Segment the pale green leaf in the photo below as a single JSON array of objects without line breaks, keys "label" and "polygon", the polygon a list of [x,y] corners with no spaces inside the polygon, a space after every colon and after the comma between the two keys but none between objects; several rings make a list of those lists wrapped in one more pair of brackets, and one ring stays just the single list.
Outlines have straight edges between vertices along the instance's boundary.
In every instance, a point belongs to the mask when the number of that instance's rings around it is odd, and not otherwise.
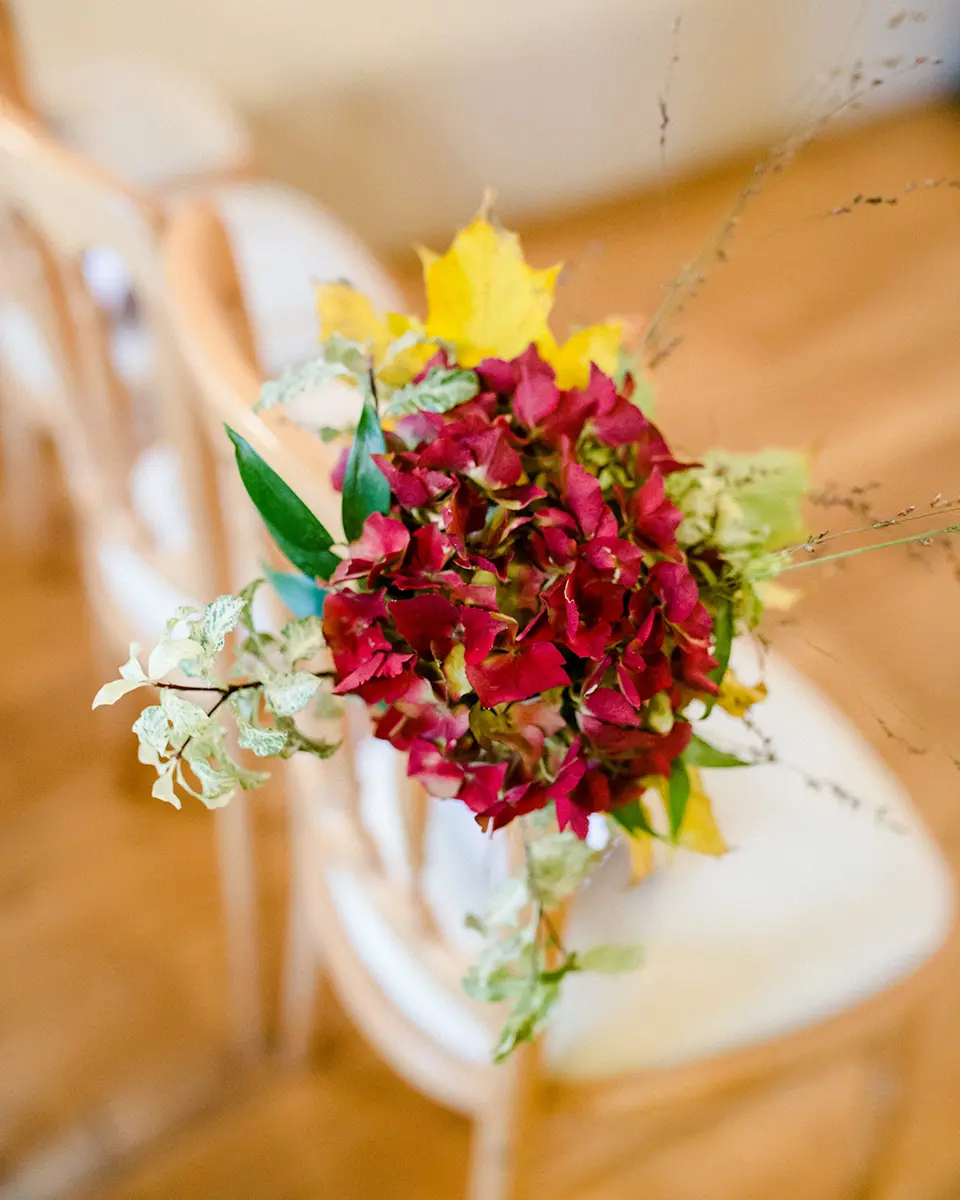
[{"label": "pale green leaf", "polygon": [[205,709],[199,705],[180,696],[173,691],[165,690],[161,696],[160,705],[170,724],[173,733],[170,740],[178,743],[186,738],[199,734],[207,727],[211,720]]},{"label": "pale green leaf", "polygon": [[316,656],[325,644],[323,635],[322,622],[319,616],[310,615],[287,624],[281,632],[282,652],[285,661],[292,666],[300,661],[310,659]]},{"label": "pale green leaf", "polygon": [[395,391],[386,408],[387,416],[402,416],[417,412],[444,413],[473,398],[479,391],[479,382],[476,372],[457,368],[433,367],[421,382],[408,384]]},{"label": "pale green leaf", "polygon": [[198,642],[191,639],[162,640],[151,652],[148,661],[147,672],[152,680],[161,680],[170,672],[179,667],[181,663],[195,661],[203,655],[204,649]]},{"label": "pale green leaf", "polygon": [[245,596],[226,594],[218,597],[205,607],[199,629],[199,638],[205,650],[209,653],[216,653],[223,649],[227,635],[235,629],[248,602]]},{"label": "pale green leaf", "polygon": [[149,682],[149,680],[118,679],[103,685],[97,693],[93,701],[92,708],[95,709],[101,706],[114,704],[125,695]]},{"label": "pale green leaf", "polygon": [[319,689],[320,681],[316,676],[303,672],[291,672],[274,676],[264,686],[264,695],[269,708],[278,716],[292,716],[304,709]]},{"label": "pale green leaf", "polygon": [[601,944],[585,951],[577,953],[577,962],[581,970],[605,974],[616,974],[631,971],[639,967],[643,960],[642,948],[638,945]]},{"label": "pale green leaf", "polygon": [[181,809],[181,802],[174,789],[174,772],[172,768],[157,777],[153,784],[151,795],[170,804],[177,809]]},{"label": "pale green leaf", "polygon": [[262,728],[237,719],[238,741],[241,748],[249,750],[259,757],[269,757],[279,755],[287,745],[287,734],[279,729]]}]

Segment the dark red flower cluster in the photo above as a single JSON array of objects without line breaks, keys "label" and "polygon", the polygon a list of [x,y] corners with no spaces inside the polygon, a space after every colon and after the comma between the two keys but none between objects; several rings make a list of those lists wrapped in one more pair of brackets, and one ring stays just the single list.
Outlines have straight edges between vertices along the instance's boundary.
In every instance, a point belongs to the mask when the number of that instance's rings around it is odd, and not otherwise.
[{"label": "dark red flower cluster", "polygon": [[[636,797],[642,780],[667,774],[690,740],[690,725],[679,713],[692,696],[712,694],[711,620],[674,536],[682,515],[665,495],[664,476],[681,468],[657,429],[632,402],[630,377],[622,389],[595,367],[586,389],[558,390],[553,371],[532,347],[514,361],[486,360],[477,368],[481,392],[446,414],[420,412],[399,422],[378,462],[392,489],[391,514],[372,516],[336,574],[324,608],[324,629],[338,675],[337,694],[357,694],[375,709],[375,733],[409,755],[409,770],[433,795],[462,799],[484,828],[499,827],[554,800],[560,825],[585,836],[589,813],[610,811]],[[429,366],[449,365],[441,355]]]}]

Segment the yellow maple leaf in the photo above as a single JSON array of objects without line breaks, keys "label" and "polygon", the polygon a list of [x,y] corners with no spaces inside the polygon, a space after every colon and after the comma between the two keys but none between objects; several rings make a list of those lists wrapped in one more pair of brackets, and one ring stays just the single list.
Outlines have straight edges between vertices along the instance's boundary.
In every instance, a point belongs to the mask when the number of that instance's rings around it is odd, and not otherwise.
[{"label": "yellow maple leaf", "polygon": [[585,387],[589,381],[590,364],[594,363],[605,373],[611,376],[616,375],[624,325],[617,320],[582,329],[575,333],[560,347],[551,334],[538,343],[538,349],[542,357],[553,366],[556,373],[556,381],[559,388]]},{"label": "yellow maple leaf", "polygon": [[735,718],[742,718],[753,705],[767,697],[767,686],[761,682],[754,686],[744,685],[729,668],[720,685],[716,703],[721,708]]},{"label": "yellow maple leaf", "polygon": [[392,338],[387,322],[374,308],[369,298],[346,282],[323,283],[317,287],[316,294],[321,340],[325,340],[335,335],[339,335],[348,340],[370,345],[375,360],[382,358]]},{"label": "yellow maple leaf", "polygon": [[496,228],[479,215],[468,227],[457,234],[448,252],[441,256],[422,248],[419,252],[423,267],[428,309],[426,333],[454,344],[458,364],[471,368],[487,357],[511,359],[522,353],[531,343],[538,343],[550,337],[547,320],[553,304],[554,291],[560,265],[538,271],[525,263],[518,235]]},{"label": "yellow maple leaf", "polygon": [[630,886],[636,885],[653,872],[654,868],[654,839],[649,835],[641,831],[631,834],[624,832],[629,854],[630,868]]},{"label": "yellow maple leaf", "polygon": [[703,788],[700,773],[696,768],[687,767],[690,784],[690,790],[681,827],[677,836],[678,844],[701,854],[720,856],[726,853],[728,848],[720,832],[713,815],[710,800]]},{"label": "yellow maple leaf", "polygon": [[316,298],[322,341],[336,334],[348,340],[368,345],[379,377],[394,387],[402,386],[418,373],[435,352],[435,346],[428,344],[409,347],[385,361],[391,346],[407,332],[424,333],[423,325],[415,318],[402,314],[379,314],[369,299],[347,282],[324,283],[317,287]]}]

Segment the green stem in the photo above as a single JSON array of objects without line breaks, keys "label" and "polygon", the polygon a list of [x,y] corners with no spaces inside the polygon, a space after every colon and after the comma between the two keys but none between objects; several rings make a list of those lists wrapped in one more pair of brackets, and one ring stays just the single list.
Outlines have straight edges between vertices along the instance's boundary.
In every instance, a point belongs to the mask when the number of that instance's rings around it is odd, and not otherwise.
[{"label": "green stem", "polygon": [[813,556],[804,561],[792,563],[784,567],[783,571],[798,569],[847,558],[863,553],[930,539],[939,535],[960,533],[960,525],[953,524],[931,531],[916,534],[885,542],[855,548],[835,553],[822,557]]}]

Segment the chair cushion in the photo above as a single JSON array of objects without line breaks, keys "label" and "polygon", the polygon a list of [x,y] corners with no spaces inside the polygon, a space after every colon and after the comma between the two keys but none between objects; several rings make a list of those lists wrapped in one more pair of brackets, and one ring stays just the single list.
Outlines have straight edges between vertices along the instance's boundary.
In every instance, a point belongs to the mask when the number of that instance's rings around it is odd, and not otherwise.
[{"label": "chair cushion", "polygon": [[33,84],[38,104],[65,141],[73,148],[128,183],[148,191],[188,182],[192,177],[234,170],[248,159],[250,145],[247,130],[231,109],[203,84],[171,65],[120,56],[103,56],[66,65],[41,67]]},{"label": "chair cushion", "polygon": [[[571,976],[546,1038],[547,1062],[559,1077],[586,1078],[683,1063],[790,1032],[842,1011],[901,979],[942,945],[953,919],[954,897],[948,869],[899,785],[866,742],[830,703],[784,662],[771,655],[765,669],[771,697],[755,710],[759,726],[770,735],[782,764],[703,773],[731,853],[716,860],[677,849],[670,864],[638,887],[629,888],[625,855],[619,847],[607,858],[575,903],[566,938],[572,948],[584,948],[604,942],[641,942],[645,953],[644,967],[625,976]],[[452,1016],[448,999],[377,915],[352,876],[339,871],[329,877],[334,900],[363,959],[399,1008],[467,1060],[482,1061],[490,1049],[482,1028],[465,1008]],[[502,846],[481,834],[464,808],[438,800],[431,815],[424,889],[440,923],[452,932],[503,874]],[[366,800],[369,812],[387,805],[388,751],[378,746],[359,773],[367,783],[375,777],[380,799]],[[862,798],[860,808],[844,802],[829,788],[814,789],[796,772],[797,766]],[[712,735],[730,746],[733,723],[717,714]]]},{"label": "chair cushion", "polygon": [[[97,562],[103,583],[109,595],[138,637],[147,645],[152,644],[163,630],[166,621],[182,606],[197,606],[197,600],[188,596],[126,542],[104,538],[97,547]],[[129,477],[131,502],[138,517],[160,553],[172,556],[187,551],[191,545],[192,533],[189,512],[185,503],[179,463],[175,450],[170,445],[155,443],[137,457]]]},{"label": "chair cushion", "polygon": [[263,372],[270,377],[315,353],[319,335],[314,286],[319,281],[347,280],[371,299],[376,308],[386,311],[402,308],[402,301],[394,285],[362,243],[333,216],[301,194],[272,183],[243,183],[222,187],[216,191],[217,208],[229,234]]}]

